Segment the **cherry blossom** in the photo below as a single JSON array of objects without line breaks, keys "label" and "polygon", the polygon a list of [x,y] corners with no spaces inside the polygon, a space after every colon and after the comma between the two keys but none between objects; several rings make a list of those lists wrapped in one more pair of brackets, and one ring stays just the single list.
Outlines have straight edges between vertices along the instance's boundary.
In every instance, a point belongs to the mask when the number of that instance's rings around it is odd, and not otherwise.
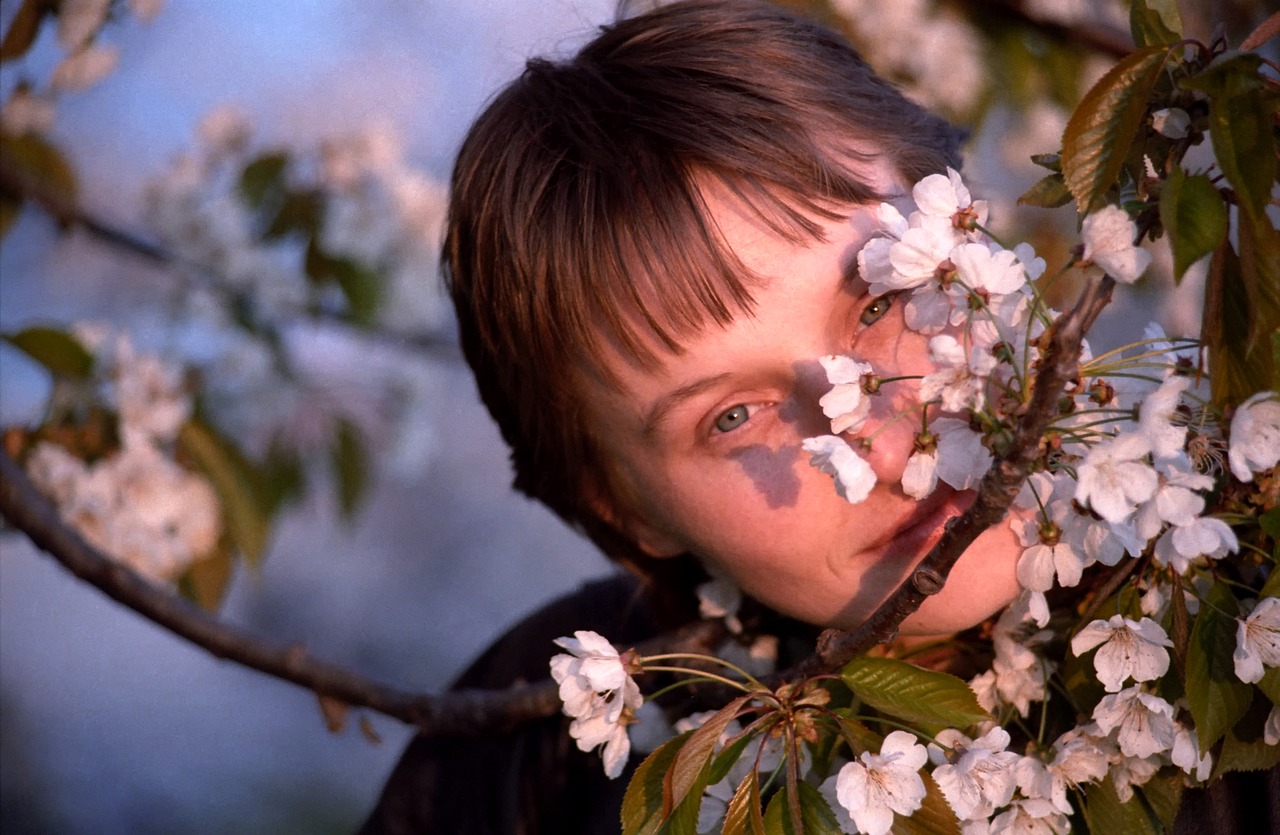
[{"label": "cherry blossom", "polygon": [[1236,676],[1243,682],[1252,683],[1259,681],[1264,673],[1264,667],[1280,667],[1280,598],[1266,596],[1258,602],[1246,618],[1237,620],[1237,645],[1233,655]]},{"label": "cherry blossom", "polygon": [[819,403],[824,413],[831,421],[831,431],[834,436],[860,428],[870,411],[870,400],[864,391],[862,384],[865,377],[873,373],[872,366],[847,356],[831,355],[819,358],[819,362],[825,370],[828,382],[832,384],[831,390],[821,397]]},{"label": "cherry blossom", "polygon": [[1150,443],[1143,433],[1127,433],[1099,443],[1090,449],[1078,470],[1078,480],[1075,497],[1079,501],[1087,504],[1104,519],[1110,522],[1123,522],[1136,510],[1137,505],[1150,499],[1154,494],[1159,482],[1155,469],[1144,460],[1150,451]]},{"label": "cherry blossom", "polygon": [[1084,245],[1082,261],[1099,269],[1120,283],[1130,284],[1137,280],[1151,262],[1152,254],[1134,244],[1138,230],[1126,211],[1116,206],[1110,205],[1086,216],[1082,224],[1081,235]]},{"label": "cherry blossom", "polygon": [[1094,620],[1071,639],[1071,651],[1078,656],[1100,645],[1094,658],[1095,669],[1107,692],[1118,692],[1125,681],[1131,677],[1136,683],[1159,678],[1167,672],[1170,658],[1167,649],[1173,643],[1159,624],[1146,617],[1137,622],[1116,613],[1108,621]]},{"label": "cherry blossom", "polygon": [[1163,108],[1152,112],[1152,127],[1159,133],[1171,139],[1181,139],[1187,136],[1190,125],[1190,118],[1186,111],[1179,108]]},{"label": "cherry blossom", "polygon": [[926,448],[917,448],[909,457],[901,478],[902,489],[907,495],[918,500],[924,498],[932,493],[937,483],[937,472],[938,454],[936,446],[936,439],[929,435]]},{"label": "cherry blossom", "polygon": [[1184,525],[1173,525],[1158,539],[1152,553],[1157,564],[1170,567],[1180,574],[1187,574],[1192,564],[1204,558],[1217,560],[1229,553],[1233,553],[1239,549],[1238,539],[1230,527],[1220,519],[1201,516]]},{"label": "cherry blossom", "polygon": [[937,478],[958,490],[974,488],[990,468],[993,460],[991,453],[982,443],[982,436],[970,428],[968,422],[953,418],[942,417],[931,421],[929,430],[937,436],[938,453]]},{"label": "cherry blossom", "polygon": [[1139,431],[1144,434],[1150,443],[1152,455],[1157,459],[1178,455],[1184,448],[1187,432],[1186,426],[1174,422],[1181,396],[1191,384],[1188,377],[1175,375],[1168,378],[1142,402],[1139,412]]},{"label": "cherry blossom", "polygon": [[573,638],[559,637],[554,643],[570,652],[554,655],[550,662],[551,675],[558,685],[564,714],[573,718],[569,731],[581,751],[590,751],[602,745],[605,774],[612,779],[620,775],[630,753],[630,743],[626,728],[643,702],[638,686],[628,672],[625,662],[614,647],[598,633],[581,630],[575,632]]},{"label": "cherry blossom", "polygon": [[1201,753],[1197,734],[1193,728],[1180,724],[1176,728],[1174,743],[1169,756],[1172,763],[1194,778],[1198,782],[1204,782],[1211,775],[1213,758],[1210,752]]},{"label": "cherry blossom", "polygon": [[1280,395],[1269,391],[1263,391],[1252,396],[1237,408],[1230,425],[1230,442],[1228,459],[1232,474],[1241,481],[1249,482],[1253,481],[1253,473],[1270,469],[1280,462]]},{"label": "cherry blossom", "polygon": [[1070,730],[1057,739],[1053,746],[1053,758],[1047,764],[1037,756],[1026,755],[1020,759],[1015,768],[1019,790],[1027,797],[1048,800],[1057,811],[1069,815],[1073,810],[1067,796],[1067,791],[1104,778],[1109,770],[1111,754],[1116,749],[1106,739],[1095,736],[1096,725]]},{"label": "cherry blossom", "polygon": [[894,731],[885,737],[879,755],[864,751],[858,759],[843,766],[838,773],[826,782],[834,784],[834,794],[838,804],[833,809],[838,815],[842,809],[847,814],[859,832],[869,835],[885,835],[892,827],[895,813],[908,816],[921,807],[926,790],[918,770],[928,761],[928,754],[924,746],[917,743],[914,735],[904,731]]},{"label": "cherry blossom", "polygon": [[1116,732],[1116,739],[1121,752],[1127,757],[1144,758],[1172,749],[1174,735],[1173,708],[1167,701],[1134,685],[1119,692],[1103,697],[1093,711],[1093,719],[1104,733]]},{"label": "cherry blossom", "polygon": [[[1010,833],[1014,835],[1062,835],[1071,831],[1070,822],[1066,814],[1060,813],[1047,801],[1039,799],[1020,799],[1013,802],[1008,809],[992,819],[989,830],[990,833]],[[966,835],[970,835],[967,828]]]},{"label": "cherry blossom", "polygon": [[974,741],[955,730],[943,730],[936,737],[937,743],[952,750],[948,756],[936,745],[929,745],[929,753],[936,766],[931,774],[961,821],[987,819],[996,809],[1010,803],[1015,787],[1015,766],[1020,758],[1018,754],[1005,750],[1010,742],[1010,735],[1001,727],[996,726]]},{"label": "cherry blossom", "polygon": [[1275,745],[1280,744],[1280,705],[1273,705],[1264,724],[1264,740],[1267,745]]},{"label": "cherry blossom", "polygon": [[860,503],[868,496],[876,480],[875,473],[865,459],[861,458],[843,438],[833,435],[828,435],[805,439],[801,447],[811,455],[811,464],[834,478],[837,493],[852,504]]}]

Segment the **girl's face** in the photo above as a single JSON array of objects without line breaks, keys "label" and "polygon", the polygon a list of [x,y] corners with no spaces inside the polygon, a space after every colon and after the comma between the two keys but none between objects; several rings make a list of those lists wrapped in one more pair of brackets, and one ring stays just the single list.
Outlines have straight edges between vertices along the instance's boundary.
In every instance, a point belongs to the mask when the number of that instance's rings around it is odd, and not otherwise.
[{"label": "girl's face", "polygon": [[[830,424],[817,403],[829,387],[818,356],[844,353],[871,364],[881,378],[922,375],[931,370],[925,336],[905,328],[901,304],[890,297],[872,298],[857,273],[855,256],[875,228],[874,206],[855,206],[846,220],[824,222],[825,241],[798,245],[778,236],[732,199],[712,193],[708,199],[713,219],[737,257],[765,281],[754,288],[755,310],[722,327],[713,324],[686,343],[684,353],[666,356],[662,368],[643,369],[619,355],[609,358],[620,387],[587,382],[587,418],[607,464],[614,499],[598,508],[654,557],[691,552],[761,602],[806,622],[843,628],[856,627],[895,589],[940,536],[945,522],[972,502],[972,491],[958,492],[943,485],[921,502],[904,495],[899,482],[921,422],[916,379],[885,384],[873,399],[871,417],[853,434],[873,441],[865,456],[877,475],[877,484],[865,501],[852,505],[837,494],[831,478],[811,466],[800,444],[807,437],[830,434]],[[1008,603],[1018,591],[1014,568],[1021,549],[1008,525],[998,524],[980,537],[955,566],[945,588],[903,624],[903,634],[943,634],[974,625]]]}]

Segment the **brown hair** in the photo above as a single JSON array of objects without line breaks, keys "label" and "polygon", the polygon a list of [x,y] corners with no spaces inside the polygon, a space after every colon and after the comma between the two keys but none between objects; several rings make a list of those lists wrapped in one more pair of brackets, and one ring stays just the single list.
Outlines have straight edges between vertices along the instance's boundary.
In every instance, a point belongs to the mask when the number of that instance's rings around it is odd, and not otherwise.
[{"label": "brown hair", "polygon": [[717,236],[698,186],[710,182],[729,188],[778,233],[795,240],[819,235],[813,217],[836,218],[832,207],[879,199],[850,169],[850,162],[885,154],[908,184],[957,163],[960,132],[913,104],[875,74],[839,35],[770,4],[740,0],[696,0],[668,5],[608,27],[569,61],[530,60],[523,75],[498,94],[472,127],[460,151],[453,176],[444,261],[445,276],[455,304],[463,351],[475,374],[479,391],[511,449],[516,487],[588,534],[610,556],[651,575],[658,566],[589,509],[588,484],[605,489],[601,456],[583,423],[576,382],[585,371],[604,375],[600,346],[611,343],[642,364],[660,363],[649,343],[679,353],[680,340],[709,322],[726,323],[751,307],[751,278]]}]

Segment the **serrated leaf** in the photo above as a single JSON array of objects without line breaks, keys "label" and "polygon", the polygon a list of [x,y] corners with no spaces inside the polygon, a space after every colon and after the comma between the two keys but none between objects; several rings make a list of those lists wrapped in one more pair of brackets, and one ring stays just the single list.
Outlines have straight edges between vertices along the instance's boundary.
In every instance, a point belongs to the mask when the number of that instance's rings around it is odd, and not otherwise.
[{"label": "serrated leaf", "polygon": [[895,821],[895,835],[961,835],[962,829],[958,819],[931,775],[923,772],[921,775],[926,787],[926,794],[922,802],[922,806],[909,817],[898,816]]},{"label": "serrated leaf", "polygon": [[1061,207],[1071,202],[1073,198],[1071,192],[1067,189],[1065,181],[1061,174],[1053,173],[1042,178],[1016,200],[1019,205],[1026,205],[1049,209]]},{"label": "serrated leaf", "polygon": [[1273,705],[1280,705],[1280,667],[1264,668],[1264,673],[1262,677],[1256,684],[1259,690],[1271,701]]},{"label": "serrated leaf", "polygon": [[1274,354],[1263,348],[1250,351],[1249,342],[1252,317],[1239,257],[1227,241],[1215,251],[1206,282],[1202,330],[1202,340],[1208,349],[1212,401],[1220,408],[1240,403],[1256,392],[1268,388],[1276,371]]},{"label": "serrated leaf", "polygon": [[239,551],[252,563],[259,561],[266,545],[270,525],[269,516],[259,500],[255,486],[256,474],[252,466],[231,442],[217,434],[212,428],[197,420],[189,420],[181,428],[178,438],[178,448],[209,481],[218,497],[232,540]]},{"label": "serrated leaf", "polygon": [[651,835],[659,830],[664,818],[664,789],[667,772],[683,745],[688,741],[690,734],[683,734],[665,743],[652,753],[637,767],[626,789],[621,810],[621,822],[623,835]]},{"label": "serrated leaf", "polygon": [[949,674],[924,669],[897,659],[864,657],[853,660],[842,669],[840,676],[853,693],[867,705],[886,714],[911,722],[961,728],[992,718],[980,707],[973,692],[963,680]]},{"label": "serrated leaf", "polygon": [[1030,159],[1035,165],[1045,168],[1054,173],[1061,173],[1061,155],[1057,153],[1032,154]]},{"label": "serrated leaf", "polygon": [[1158,835],[1155,826],[1143,803],[1124,803],[1118,797],[1112,780],[1107,779],[1087,786],[1084,791],[1084,813],[1091,833],[1123,833],[1127,835]]},{"label": "serrated leaf", "polygon": [[1173,45],[1181,40],[1182,23],[1178,7],[1174,0],[1133,0],[1130,11],[1130,26],[1132,36],[1136,46]]},{"label": "serrated leaf", "polygon": [[354,517],[367,492],[371,466],[359,428],[347,419],[338,420],[332,448],[332,462],[338,488],[339,506],[343,516],[349,520]]},{"label": "serrated leaf", "polygon": [[1178,768],[1169,768],[1161,771],[1138,789],[1157,819],[1166,830],[1171,830],[1179,809],[1185,784],[1184,774]]},{"label": "serrated leaf", "polygon": [[849,745],[852,755],[856,756],[866,751],[878,752],[883,742],[883,737],[873,732],[862,723],[844,715],[844,710],[836,712],[837,722],[842,735]]},{"label": "serrated leaf", "polygon": [[238,190],[246,204],[255,209],[261,208],[270,196],[280,194],[284,188],[284,176],[290,159],[286,152],[274,152],[260,156],[249,162],[243,170],[239,179]]},{"label": "serrated leaf", "polygon": [[[796,788],[797,798],[794,802],[789,791],[778,791],[771,800],[764,816],[765,835],[843,835],[833,811],[817,789],[808,783],[800,782]],[[796,818],[801,822],[799,828],[793,823]],[[798,803],[798,809],[793,809],[793,802]]]},{"label": "serrated leaf", "polygon": [[1207,594],[1205,605],[1201,606],[1191,632],[1187,661],[1187,701],[1196,729],[1201,751],[1207,751],[1247,712],[1252,696],[1252,688],[1236,677],[1232,657],[1236,644],[1236,618],[1238,605],[1234,596],[1224,584],[1216,583]]},{"label": "serrated leaf", "polygon": [[681,749],[667,775],[667,793],[664,803],[664,809],[671,810],[686,798],[701,774],[709,769],[716,744],[730,722],[734,720],[751,697],[742,695],[724,706],[693,732],[688,741]]},{"label": "serrated leaf", "polygon": [[709,777],[708,784],[715,784],[724,779],[733,766],[741,756],[747,744],[754,739],[758,741],[760,737],[747,734],[740,734],[740,736],[715,755]]},{"label": "serrated leaf", "polygon": [[1163,185],[1159,205],[1160,218],[1170,242],[1174,258],[1174,280],[1179,282],[1186,271],[1192,264],[1213,252],[1226,238],[1228,218],[1226,204],[1210,178],[1204,175],[1187,176],[1176,165]]},{"label": "serrated leaf", "polygon": [[85,379],[91,374],[94,364],[94,358],[74,337],[60,329],[44,326],[32,326],[13,334],[4,334],[2,339],[22,351],[54,375],[71,379]]},{"label": "serrated leaf", "polygon": [[6,61],[20,57],[28,51],[34,42],[43,18],[53,8],[44,0],[25,0],[14,16],[0,44],[0,62]]},{"label": "serrated leaf", "polygon": [[1280,764],[1280,745],[1268,745],[1262,738],[1249,742],[1245,742],[1237,738],[1234,733],[1227,733],[1210,779],[1217,779],[1220,775],[1234,771],[1257,771],[1268,770]]},{"label": "serrated leaf", "polygon": [[722,835],[765,835],[764,821],[761,806],[758,775],[753,768],[739,784],[727,807],[724,824],[722,828]]},{"label": "serrated leaf", "polygon": [[1277,170],[1275,143],[1270,125],[1275,106],[1268,106],[1259,76],[1262,58],[1249,52],[1222,55],[1200,74],[1182,84],[1209,94],[1209,126],[1215,157],[1228,182],[1235,191],[1242,210],[1257,224],[1266,223],[1265,208],[1269,201]]},{"label": "serrated leaf", "polygon": [[1148,98],[1163,70],[1168,50],[1164,47],[1148,47],[1134,51],[1104,75],[1084,96],[1069,120],[1063,135],[1062,162],[1064,178],[1081,214],[1086,213],[1101,202],[1121,171],[1145,114]]}]

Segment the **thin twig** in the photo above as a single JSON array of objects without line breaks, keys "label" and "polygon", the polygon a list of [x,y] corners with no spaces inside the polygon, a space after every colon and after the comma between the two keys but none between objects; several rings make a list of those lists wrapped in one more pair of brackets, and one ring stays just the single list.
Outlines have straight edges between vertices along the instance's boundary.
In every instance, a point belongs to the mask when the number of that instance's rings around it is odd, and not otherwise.
[{"label": "thin twig", "polygon": [[797,679],[834,670],[873,646],[893,639],[901,622],[918,609],[927,597],[941,591],[952,567],[977,537],[1003,517],[1040,454],[1040,441],[1051,420],[1058,414],[1058,401],[1067,383],[1078,377],[1080,347],[1085,333],[1109,300],[1115,282],[1107,276],[1089,285],[1071,311],[1060,317],[1049,330],[1027,413],[1015,428],[1012,443],[978,485],[976,502],[964,514],[949,521],[942,537],[893,594],[859,627],[851,631],[827,630],[820,636],[815,653],[792,669],[779,675],[778,679]]},{"label": "thin twig", "polygon": [[[8,453],[0,450],[0,515],[80,579],[153,622],[215,655],[298,685],[349,706],[372,709],[416,727],[420,733],[436,736],[475,736],[504,732],[525,722],[556,714],[562,708],[554,682],[547,680],[532,684],[519,684],[508,690],[460,690],[434,695],[404,692],[309,655],[302,645],[279,646],[222,621],[165,588],[147,580],[127,566],[101,553],[70,528]],[[700,622],[641,645],[642,652],[709,652],[724,635],[724,628],[718,623]]]}]

